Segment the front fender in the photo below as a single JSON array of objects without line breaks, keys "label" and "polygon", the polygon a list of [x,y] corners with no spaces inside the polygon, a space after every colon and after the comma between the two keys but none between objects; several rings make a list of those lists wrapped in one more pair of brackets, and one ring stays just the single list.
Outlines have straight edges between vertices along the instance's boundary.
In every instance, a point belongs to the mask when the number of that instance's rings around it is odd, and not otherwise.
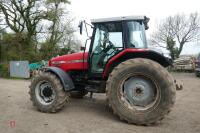
[{"label": "front fender", "polygon": [[50,72],[56,75],[60,80],[63,86],[65,91],[69,91],[75,88],[74,84],[71,78],[68,74],[69,73],[67,73],[61,69],[57,67],[46,67],[42,69],[46,72]]}]

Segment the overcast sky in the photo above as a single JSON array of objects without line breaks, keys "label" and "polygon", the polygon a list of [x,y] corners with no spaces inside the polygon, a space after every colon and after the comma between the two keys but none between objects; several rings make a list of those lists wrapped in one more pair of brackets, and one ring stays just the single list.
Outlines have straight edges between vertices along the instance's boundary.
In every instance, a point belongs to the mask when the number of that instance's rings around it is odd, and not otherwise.
[{"label": "overcast sky", "polygon": [[[68,6],[68,8],[76,19],[77,21],[85,19],[85,20],[89,20],[95,18],[115,17],[119,16],[140,15],[145,15],[150,18],[149,26],[150,26],[149,30],[147,32],[147,36],[148,36],[155,30],[156,26],[160,19],[162,19],[170,15],[174,15],[178,13],[182,13],[189,14],[193,12],[199,12],[200,14],[200,0],[71,0],[71,5]],[[183,54],[188,53],[195,53],[200,52],[200,45],[199,48],[195,42],[192,46],[188,45],[186,47],[183,51]]]}]

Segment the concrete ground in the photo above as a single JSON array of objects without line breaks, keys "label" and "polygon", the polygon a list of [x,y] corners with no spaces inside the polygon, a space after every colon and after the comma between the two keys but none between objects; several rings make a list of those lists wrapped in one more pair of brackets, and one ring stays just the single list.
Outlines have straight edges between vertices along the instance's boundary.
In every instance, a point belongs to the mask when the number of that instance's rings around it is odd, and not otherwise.
[{"label": "concrete ground", "polygon": [[115,116],[111,112],[106,105],[105,95],[100,94],[94,95],[94,100],[92,100],[87,97],[81,100],[79,99],[72,99],[66,106],[63,110],[55,114],[47,114],[36,111],[29,99],[28,90],[28,86],[30,83],[30,81],[22,80],[14,80],[0,79],[0,133],[200,133],[200,78],[196,78],[193,73],[175,73],[174,76],[183,83],[184,89],[181,91],[177,91],[177,95],[176,102],[175,106],[170,114],[160,123],[156,125],[152,126],[140,126],[132,125],[122,122]]}]

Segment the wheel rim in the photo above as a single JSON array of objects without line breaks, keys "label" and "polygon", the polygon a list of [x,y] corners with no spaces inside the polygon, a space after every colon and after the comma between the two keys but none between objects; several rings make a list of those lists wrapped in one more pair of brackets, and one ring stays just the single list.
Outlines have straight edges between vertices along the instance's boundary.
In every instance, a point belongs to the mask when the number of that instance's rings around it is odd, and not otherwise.
[{"label": "wheel rim", "polygon": [[120,92],[121,94],[121,99],[125,105],[127,105],[129,108],[137,110],[147,110],[153,107],[158,101],[160,97],[160,92],[156,84],[152,79],[147,76],[143,75],[131,75],[124,79],[122,83]]},{"label": "wheel rim", "polygon": [[49,105],[54,102],[54,101],[56,97],[54,89],[52,85],[49,81],[43,81],[39,82],[36,86],[35,93],[37,99],[41,104],[45,105]]}]

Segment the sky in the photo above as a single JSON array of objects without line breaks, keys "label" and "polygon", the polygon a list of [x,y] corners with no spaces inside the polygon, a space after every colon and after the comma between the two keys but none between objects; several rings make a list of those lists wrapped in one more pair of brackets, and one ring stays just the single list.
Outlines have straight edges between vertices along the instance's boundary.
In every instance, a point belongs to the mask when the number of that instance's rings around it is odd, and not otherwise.
[{"label": "sky", "polygon": [[[71,0],[71,4],[67,6],[70,12],[71,12],[72,16],[74,16],[77,22],[81,20],[85,20],[89,21],[90,19],[99,18],[114,17],[121,16],[140,15],[144,15],[150,18],[149,27],[150,27],[148,31],[147,32],[147,37],[149,37],[150,36],[152,32],[156,30],[156,24],[158,24],[160,20],[161,20],[168,16],[177,14],[178,13],[182,14],[183,13],[187,15],[193,12],[199,12],[200,14],[200,0]],[[187,54],[200,52],[200,46],[197,45],[197,42],[194,42],[192,45],[188,44],[185,47],[182,53],[183,54]]]}]

